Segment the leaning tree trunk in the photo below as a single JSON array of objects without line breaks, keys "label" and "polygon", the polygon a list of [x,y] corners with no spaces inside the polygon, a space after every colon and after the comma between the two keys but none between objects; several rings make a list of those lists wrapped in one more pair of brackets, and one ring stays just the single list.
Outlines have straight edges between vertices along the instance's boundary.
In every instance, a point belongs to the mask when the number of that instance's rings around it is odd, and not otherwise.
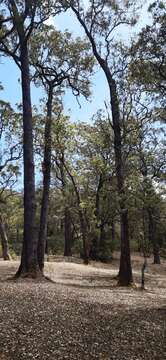
[{"label": "leaning tree trunk", "polygon": [[52,109],[53,89],[51,85],[50,84],[49,89],[47,107],[47,115],[45,127],[45,133],[44,137],[45,145],[44,150],[43,173],[43,187],[42,200],[40,218],[40,227],[39,231],[38,248],[38,257],[39,267],[42,272],[43,272],[44,266],[44,258],[46,245],[47,231],[48,216],[49,198],[50,185],[51,173],[51,136],[52,114]]},{"label": "leaning tree trunk", "polygon": [[4,260],[11,260],[10,254],[9,251],[8,240],[7,235],[5,230],[5,226],[2,219],[1,214],[0,217],[0,234],[1,238],[2,250],[2,256]]},{"label": "leaning tree trunk", "polygon": [[32,122],[32,109],[31,105],[30,82],[28,52],[27,42],[23,41],[20,46],[21,68],[22,91],[23,113],[23,148],[24,170],[24,227],[23,246],[22,250],[21,263],[19,268],[16,274],[18,276],[22,274],[33,277],[37,276],[38,272],[37,247],[37,238],[35,232],[35,212],[36,208],[35,195],[35,186],[34,163],[33,141]]}]

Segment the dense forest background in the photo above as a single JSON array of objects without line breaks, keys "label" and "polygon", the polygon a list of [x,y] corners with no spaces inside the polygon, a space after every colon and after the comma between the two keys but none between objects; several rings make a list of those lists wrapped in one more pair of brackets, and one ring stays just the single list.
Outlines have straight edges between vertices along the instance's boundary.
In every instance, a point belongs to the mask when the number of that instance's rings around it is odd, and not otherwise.
[{"label": "dense forest background", "polygon": [[[150,24],[141,29],[126,45],[126,41],[119,40],[118,33],[123,31],[123,26],[135,28],[139,22],[140,7],[133,1],[89,1],[89,8],[79,1],[16,1],[0,1],[0,54],[2,63],[8,57],[14,61],[21,74],[22,103],[14,107],[4,100],[0,100],[0,233],[2,241],[0,255],[7,259],[21,256],[21,263],[18,273],[38,272],[38,266],[43,272],[44,262],[44,252],[48,255],[62,254],[66,256],[79,255],[87,265],[90,260],[111,261],[115,249],[121,252],[119,276],[121,285],[128,285],[132,280],[130,252],[140,252],[145,258],[153,252],[155,263],[160,264],[160,255],[166,256],[166,204],[165,177],[166,163],[165,159],[166,79],[166,8],[163,1],[151,2],[148,9]],[[64,109],[65,92],[70,91],[80,104],[83,96],[88,101],[91,97],[93,79],[98,69],[103,72],[109,92],[108,98],[90,120],[84,117],[81,121],[71,119]],[[74,13],[83,30],[84,37],[77,37],[73,32],[57,30],[55,26],[49,24],[48,20],[69,11]],[[31,86],[41,89],[45,95],[35,106],[31,105]],[[20,191],[20,183],[24,177],[24,190]],[[36,175],[36,188],[33,175]],[[101,95],[106,90],[101,88]],[[0,89],[3,93],[3,82]]]}]

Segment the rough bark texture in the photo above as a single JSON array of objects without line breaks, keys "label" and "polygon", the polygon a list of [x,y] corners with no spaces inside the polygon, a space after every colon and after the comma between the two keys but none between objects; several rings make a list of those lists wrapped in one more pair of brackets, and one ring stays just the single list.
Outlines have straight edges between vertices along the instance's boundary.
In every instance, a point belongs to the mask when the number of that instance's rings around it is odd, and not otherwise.
[{"label": "rough bark texture", "polygon": [[50,185],[51,173],[51,135],[52,113],[52,108],[53,90],[51,85],[49,88],[47,107],[47,116],[45,126],[45,133],[44,137],[45,145],[44,151],[43,172],[43,186],[42,201],[41,205],[40,222],[39,236],[38,243],[38,257],[39,267],[42,272],[44,268],[44,257],[46,245],[47,229],[48,218],[49,196]]},{"label": "rough bark texture", "polygon": [[24,169],[24,234],[21,261],[20,267],[16,275],[19,276],[22,272],[34,276],[36,276],[38,272],[37,247],[37,238],[35,232],[35,212],[36,208],[35,197],[35,187],[34,164],[33,142],[32,121],[32,109],[31,105],[30,84],[29,68],[28,53],[27,42],[24,40],[20,46],[21,68],[22,90],[23,112],[23,147]]},{"label": "rough bark texture", "polygon": [[8,240],[7,235],[5,229],[5,224],[3,222],[1,215],[0,216],[0,234],[1,238],[2,250],[2,256],[4,260],[11,260],[10,254],[9,251]]}]

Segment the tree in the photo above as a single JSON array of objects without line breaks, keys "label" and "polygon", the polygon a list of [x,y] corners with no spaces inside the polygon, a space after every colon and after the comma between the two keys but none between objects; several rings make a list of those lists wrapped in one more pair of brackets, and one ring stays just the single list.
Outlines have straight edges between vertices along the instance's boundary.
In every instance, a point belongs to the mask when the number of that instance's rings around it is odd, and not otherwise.
[{"label": "tree", "polygon": [[[117,195],[115,183],[115,168],[113,146],[113,132],[108,120],[107,115],[100,109],[93,117],[94,124],[90,125],[85,123],[78,125],[78,133],[79,139],[77,147],[78,147],[79,159],[79,168],[82,176],[81,168],[85,170],[84,180],[82,182],[82,186],[84,189],[84,201],[87,204],[88,216],[90,224],[90,232],[89,237],[91,237],[90,244],[90,257],[97,260],[107,261],[110,257],[111,249],[113,249],[114,235],[114,226],[115,216],[118,215],[118,211],[116,199]],[[110,234],[110,226],[111,228],[111,237]]]},{"label": "tree", "polygon": [[[89,87],[90,83],[89,76],[92,71],[94,62],[92,57],[89,54],[89,45],[84,41],[78,38],[74,40],[69,32],[63,33],[45,25],[42,25],[35,34],[31,42],[31,61],[35,69],[34,79],[36,84],[42,83],[47,94],[47,112],[45,126],[45,142],[43,166],[43,190],[41,210],[38,246],[38,257],[40,270],[43,270],[44,266],[44,256],[47,232],[48,207],[49,201],[49,193],[51,174],[51,165],[52,121],[56,121],[56,117],[52,118],[54,100],[59,92],[60,94],[66,86],[72,90],[73,94],[77,96],[81,94],[87,98],[90,93]],[[69,218],[69,213],[66,207],[65,214],[67,223]],[[58,111],[58,106],[54,107],[54,112]],[[68,230],[66,232],[67,235]]]},{"label": "tree", "polygon": [[20,114],[15,112],[11,107],[10,104],[0,100],[0,140],[2,144],[1,148],[0,161],[0,201],[1,205],[0,220],[0,232],[2,247],[2,253],[4,260],[10,260],[9,248],[8,244],[8,240],[4,218],[4,205],[6,204],[7,198],[11,196],[13,189],[14,185],[17,183],[17,179],[19,174],[19,165],[18,160],[21,158],[22,154],[21,140],[19,136],[19,132]]},{"label": "tree", "polygon": [[37,276],[38,272],[37,243],[37,238],[35,232],[35,210],[36,206],[35,199],[35,188],[34,165],[33,139],[32,124],[32,116],[31,97],[30,84],[29,61],[29,40],[34,29],[42,22],[47,19],[50,14],[51,1],[45,1],[23,1],[11,0],[9,1],[1,1],[0,10],[0,52],[12,58],[20,69],[21,75],[22,98],[23,116],[23,148],[24,170],[24,236],[22,253],[20,266],[16,275],[27,274],[31,276]]},{"label": "tree", "polygon": [[[62,183],[62,191],[65,198],[65,207],[64,211],[65,213],[65,219],[69,214],[70,217],[70,211],[69,206],[66,201],[68,201],[67,192],[68,194],[67,185],[67,177],[71,184],[74,191],[75,197],[76,206],[80,225],[80,229],[83,243],[83,255],[84,263],[88,265],[89,259],[89,255],[88,232],[88,223],[86,215],[86,207],[82,199],[81,192],[81,185],[79,180],[79,176],[77,164],[77,160],[75,159],[75,155],[78,156],[75,152],[76,147],[75,140],[76,130],[76,126],[68,123],[68,118],[63,117],[61,116],[55,124],[54,133],[54,147],[53,158],[55,165],[59,169],[60,177],[58,177]],[[67,237],[65,240],[67,246],[68,239],[70,243],[72,239]],[[69,217],[65,226],[65,234],[66,234],[68,223]]]},{"label": "tree", "polygon": [[143,28],[139,34],[138,40],[133,44],[131,53],[132,51],[133,58],[131,64],[131,73],[132,78],[137,84],[140,87],[150,95],[152,99],[155,103],[158,108],[160,115],[160,119],[164,121],[165,119],[166,80],[166,67],[165,44],[166,20],[166,7],[163,1],[154,1],[149,7],[149,12],[152,17],[152,25],[148,25],[144,28]]},{"label": "tree", "polygon": [[105,75],[109,89],[110,95],[110,101],[114,139],[115,163],[116,171],[117,185],[119,197],[119,201],[121,224],[121,253],[119,275],[119,284],[123,286],[131,284],[133,280],[132,277],[132,272],[130,255],[130,251],[128,227],[128,210],[126,206],[124,186],[124,172],[122,154],[122,137],[121,120],[118,95],[116,71],[113,70],[113,64],[115,60],[113,53],[114,49],[111,40],[114,31],[116,31],[119,26],[123,24],[128,24],[132,25],[135,24],[135,19],[131,18],[129,11],[130,4],[128,2],[121,8],[116,2],[100,1],[96,1],[90,1],[89,9],[85,13],[80,1],[63,1],[63,5],[67,8],[71,8],[84,30],[90,42],[94,56]]},{"label": "tree", "polygon": [[2,255],[4,260],[10,260],[10,257],[8,244],[8,240],[5,228],[5,225],[2,217],[0,213],[0,232],[2,247]]}]

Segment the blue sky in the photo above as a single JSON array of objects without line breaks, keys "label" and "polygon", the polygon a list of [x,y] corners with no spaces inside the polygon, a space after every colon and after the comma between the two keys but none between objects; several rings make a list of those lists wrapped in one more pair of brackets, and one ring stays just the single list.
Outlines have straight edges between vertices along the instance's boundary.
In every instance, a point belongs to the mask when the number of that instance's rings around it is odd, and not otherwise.
[{"label": "blue sky", "polygon": [[[104,101],[108,99],[108,90],[106,81],[104,76],[101,70],[98,70],[95,74],[92,80],[92,94],[91,99],[87,102],[82,96],[80,100],[81,108],[79,106],[76,100],[72,94],[69,91],[64,98],[64,103],[65,111],[67,114],[69,109],[71,109],[69,113],[73,121],[78,120],[86,121],[90,121],[93,114],[100,108],[104,108]],[[0,58],[0,80],[4,86],[4,90],[1,94],[1,98],[12,103],[14,105],[21,102],[20,74],[19,70],[13,61],[7,58]],[[48,23],[54,24],[58,29],[63,30],[68,29],[73,32],[75,36],[85,35],[74,15],[69,12],[56,17],[55,19],[51,18]],[[138,32],[139,29],[149,22],[149,18],[147,12],[147,6],[151,1],[149,0],[144,2],[145,4],[142,9],[139,23],[133,32]],[[44,96],[43,90],[32,86],[32,104],[38,104],[40,98]],[[124,26],[121,30],[121,38],[127,42],[129,41],[131,35],[131,31]],[[84,0],[86,4],[89,0]]]},{"label": "blue sky", "polygon": [[[69,92],[65,95],[64,100],[64,105],[65,113],[70,115],[72,121],[84,121],[89,122],[98,109],[104,108],[104,101],[108,101],[108,87],[104,76],[101,70],[98,70],[93,77],[92,82],[92,94],[91,98],[88,102],[82,96],[80,99],[81,109],[77,102],[75,97]],[[4,87],[4,91],[1,91],[0,98],[10,102],[13,106],[17,103],[21,103],[21,95],[20,72],[13,60],[4,57],[0,59],[0,81]],[[54,20],[53,18],[49,19],[49,23],[54,25],[60,30],[70,29],[69,31],[73,32],[75,36],[84,36],[84,33],[74,16],[70,13],[57,16]],[[148,0],[143,7],[141,14],[139,23],[132,34],[134,37],[134,32],[138,32],[144,25],[150,22],[147,12],[148,4],[152,1]],[[31,88],[32,92],[32,105],[39,105],[39,99],[44,96],[44,92],[42,89],[36,88],[32,84]],[[120,35],[127,44],[130,41],[131,33],[126,27],[122,27]],[[39,174],[37,170],[37,175],[36,180],[39,181]],[[21,181],[17,189],[22,187],[22,180]],[[87,2],[89,0],[83,0]]]}]

